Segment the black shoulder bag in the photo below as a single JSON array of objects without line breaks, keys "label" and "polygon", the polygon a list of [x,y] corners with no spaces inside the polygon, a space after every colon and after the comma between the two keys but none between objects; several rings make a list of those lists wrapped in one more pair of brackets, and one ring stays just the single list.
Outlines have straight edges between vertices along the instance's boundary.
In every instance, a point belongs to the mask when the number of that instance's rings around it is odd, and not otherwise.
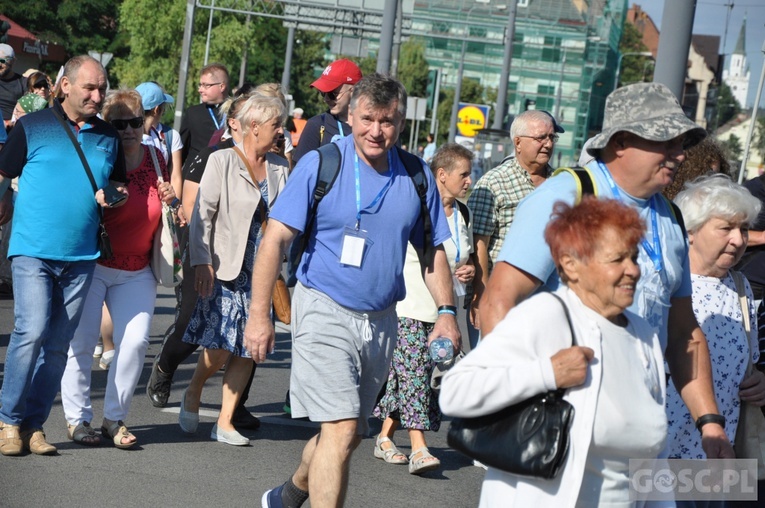
[{"label": "black shoulder bag", "polygon": [[[93,188],[94,194],[99,190],[96,183],[86,158],[80,146],[71,129],[66,122],[57,109],[54,106],[53,113],[69,137],[80,159],[86,173]],[[100,253],[100,259],[105,260],[111,259],[113,256],[109,237],[104,225],[103,214],[101,206],[97,204],[97,210],[99,218],[99,224],[97,242]]]},{"label": "black shoulder bag", "polygon": [[[455,418],[449,427],[447,441],[450,447],[488,466],[513,474],[548,479],[556,478],[563,465],[569,448],[569,430],[574,414],[574,407],[563,399],[564,390],[560,389],[538,395],[489,415],[471,418]],[[559,296],[549,293],[562,303],[571,334],[573,344],[575,344],[574,332],[567,306]]]}]

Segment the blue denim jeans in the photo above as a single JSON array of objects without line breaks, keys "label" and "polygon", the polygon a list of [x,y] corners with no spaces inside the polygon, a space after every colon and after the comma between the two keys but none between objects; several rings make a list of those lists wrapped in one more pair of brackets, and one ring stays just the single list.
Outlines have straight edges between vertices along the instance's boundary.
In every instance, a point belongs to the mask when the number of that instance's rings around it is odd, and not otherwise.
[{"label": "blue denim jeans", "polygon": [[84,301],[90,286],[96,261],[57,261],[18,256],[12,259],[15,323],[5,358],[2,392],[0,396],[0,421],[12,425],[19,425],[24,429],[41,428],[49,415],[55,397],[59,390],[62,377],[66,364],[69,345],[80,319]]}]

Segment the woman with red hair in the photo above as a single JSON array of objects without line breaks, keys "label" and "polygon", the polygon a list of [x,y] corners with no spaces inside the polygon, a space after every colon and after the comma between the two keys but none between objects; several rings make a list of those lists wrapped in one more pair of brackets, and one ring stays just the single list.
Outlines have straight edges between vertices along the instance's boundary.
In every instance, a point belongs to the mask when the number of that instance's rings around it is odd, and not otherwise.
[{"label": "woman with red hair", "polygon": [[[569,450],[558,476],[551,480],[515,475],[489,467],[483,484],[480,506],[631,506],[629,487],[629,458],[656,458],[663,449],[668,431],[664,407],[666,391],[662,351],[658,338],[647,321],[626,309],[632,304],[640,271],[636,261],[645,226],[637,211],[614,200],[585,197],[577,207],[558,202],[544,234],[563,284],[553,293],[539,293],[516,306],[473,350],[444,377],[440,401],[443,412],[452,416],[469,417],[488,415],[542,393],[565,388],[565,398],[576,408],[569,432]],[[567,322],[564,305],[571,316],[571,325]]]}]

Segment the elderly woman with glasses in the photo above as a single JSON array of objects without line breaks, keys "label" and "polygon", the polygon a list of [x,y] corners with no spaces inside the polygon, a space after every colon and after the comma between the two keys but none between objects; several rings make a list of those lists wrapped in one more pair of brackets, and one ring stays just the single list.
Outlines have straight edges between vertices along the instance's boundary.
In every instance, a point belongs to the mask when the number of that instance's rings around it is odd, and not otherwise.
[{"label": "elderly woman with glasses", "polygon": [[[666,438],[665,381],[662,350],[657,335],[646,320],[626,309],[632,304],[640,272],[637,260],[639,243],[645,233],[645,225],[634,208],[613,200],[586,196],[577,207],[557,202],[544,235],[563,285],[554,293],[537,293],[513,308],[480,343],[443,378],[440,404],[445,414],[463,417],[485,416],[550,390],[566,389],[565,397],[575,410],[569,434],[569,449],[558,476],[550,480],[518,476],[490,467],[484,479],[480,507],[552,507],[631,506],[629,458],[656,458],[664,448]],[[568,324],[564,305],[572,320]]]},{"label": "elderly woman with glasses", "polygon": [[[732,443],[735,439],[742,400],[760,407],[765,405],[765,374],[756,370],[750,375],[745,374],[750,363],[756,364],[759,356],[754,301],[748,281],[732,271],[732,267],[740,260],[747,246],[749,225],[756,219],[762,204],[746,189],[730,180],[729,176],[717,174],[700,177],[687,184],[674,200],[682,211],[688,232],[689,256],[693,290],[692,299],[694,314],[707,339],[713,373],[715,396],[720,413],[717,417]],[[674,385],[669,385],[667,392],[667,411],[669,419],[669,445],[671,458],[696,459],[706,458],[697,426],[699,422],[693,420]],[[740,296],[745,296],[746,305],[742,303]]]},{"label": "elderly woman with glasses", "polygon": [[150,148],[142,144],[143,112],[141,97],[136,90],[122,90],[111,92],[105,99],[102,111],[104,119],[118,131],[124,151],[128,178],[127,189],[129,196],[119,207],[105,209],[104,222],[111,241],[113,255],[111,259],[98,261],[79,325],[71,342],[67,364],[61,386],[63,407],[68,426],[68,437],[77,443],[90,446],[100,445],[101,439],[92,427],[91,380],[92,356],[98,339],[104,302],[111,315],[114,326],[115,355],[107,378],[101,434],[118,448],[124,449],[136,446],[136,438],[125,425],[135,388],[142,371],[157,294],[157,283],[150,266],[153,238],[160,225],[162,202],[170,204],[176,199],[162,157],[156,157],[164,180],[160,184]]}]

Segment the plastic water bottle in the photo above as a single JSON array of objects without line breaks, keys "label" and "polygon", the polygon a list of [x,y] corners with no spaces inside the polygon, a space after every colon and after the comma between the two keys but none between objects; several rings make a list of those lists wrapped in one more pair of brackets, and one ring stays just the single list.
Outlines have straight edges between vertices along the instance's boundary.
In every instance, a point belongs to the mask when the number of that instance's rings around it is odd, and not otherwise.
[{"label": "plastic water bottle", "polygon": [[432,341],[429,347],[429,351],[431,358],[434,362],[440,363],[448,361],[452,359],[454,354],[452,341],[445,337],[439,337]]}]

